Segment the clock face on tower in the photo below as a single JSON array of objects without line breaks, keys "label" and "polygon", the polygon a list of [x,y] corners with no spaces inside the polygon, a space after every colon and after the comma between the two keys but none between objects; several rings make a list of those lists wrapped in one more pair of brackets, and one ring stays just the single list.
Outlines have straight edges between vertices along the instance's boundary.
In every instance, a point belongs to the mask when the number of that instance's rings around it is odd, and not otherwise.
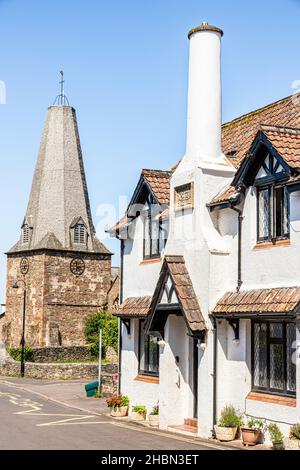
[{"label": "clock face on tower", "polygon": [[20,270],[23,275],[26,275],[28,273],[29,269],[29,262],[27,258],[22,258],[20,262]]},{"label": "clock face on tower", "polygon": [[79,276],[83,274],[85,270],[85,264],[83,259],[81,258],[73,258],[70,264],[70,269],[73,274],[77,276]]}]

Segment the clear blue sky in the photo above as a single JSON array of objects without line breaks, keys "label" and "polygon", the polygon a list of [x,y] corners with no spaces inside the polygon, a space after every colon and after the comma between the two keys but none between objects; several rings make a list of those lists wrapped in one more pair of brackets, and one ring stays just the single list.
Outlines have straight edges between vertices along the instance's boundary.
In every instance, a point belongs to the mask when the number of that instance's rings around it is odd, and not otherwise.
[{"label": "clear blue sky", "polygon": [[[300,42],[300,0],[254,0],[247,2],[228,0],[42,0],[0,0],[1,29],[0,80],[5,81],[7,89],[7,103],[0,106],[0,149],[1,161],[0,210],[1,220],[0,251],[4,252],[17,241],[25,210],[47,106],[52,103],[58,90],[58,69],[65,69],[66,91],[70,102],[77,110],[89,190],[95,225],[99,222],[95,209],[103,202],[117,204],[119,195],[130,195],[137,181],[141,167],[167,169],[184,154],[185,143],[188,49],[187,30],[205,20],[223,28],[225,33],[223,41],[223,121],[227,120],[292,93],[291,85],[294,80],[300,80],[299,46]],[[0,302],[4,302],[5,268],[5,256],[0,256]],[[113,252],[118,253],[118,242],[111,240],[106,243]]]}]

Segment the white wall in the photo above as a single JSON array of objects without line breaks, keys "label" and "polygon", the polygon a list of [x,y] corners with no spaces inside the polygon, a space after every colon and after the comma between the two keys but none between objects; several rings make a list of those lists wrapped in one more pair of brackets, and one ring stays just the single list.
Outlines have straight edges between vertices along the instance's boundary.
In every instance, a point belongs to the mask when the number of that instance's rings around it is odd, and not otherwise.
[{"label": "white wall", "polygon": [[122,325],[122,353],[121,376],[121,392],[124,394],[129,396],[130,400],[130,407],[137,405],[143,405],[147,407],[147,412],[150,413],[155,405],[156,406],[159,400],[159,385],[157,384],[144,382],[135,380],[138,374],[138,335],[139,333],[138,320],[131,320],[131,335],[127,335],[127,331],[124,325]]}]

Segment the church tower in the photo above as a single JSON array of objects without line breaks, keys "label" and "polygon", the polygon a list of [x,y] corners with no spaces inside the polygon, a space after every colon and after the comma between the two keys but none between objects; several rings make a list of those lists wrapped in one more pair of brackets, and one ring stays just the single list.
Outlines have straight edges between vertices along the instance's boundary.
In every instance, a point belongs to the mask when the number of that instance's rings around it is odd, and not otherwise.
[{"label": "church tower", "polygon": [[[59,95],[59,105],[49,106],[32,184],[27,210],[21,228],[20,239],[7,254],[7,280],[5,317],[1,320],[2,338],[8,347],[20,346],[22,323],[22,298],[21,291],[25,286],[26,308],[25,335],[27,346],[71,346],[84,344],[84,336],[83,332],[85,319],[106,304],[108,291],[111,283],[111,252],[96,238],[91,212],[80,143],[75,109],[67,105],[63,95]],[[20,289],[12,289],[16,282],[20,284]]]}]

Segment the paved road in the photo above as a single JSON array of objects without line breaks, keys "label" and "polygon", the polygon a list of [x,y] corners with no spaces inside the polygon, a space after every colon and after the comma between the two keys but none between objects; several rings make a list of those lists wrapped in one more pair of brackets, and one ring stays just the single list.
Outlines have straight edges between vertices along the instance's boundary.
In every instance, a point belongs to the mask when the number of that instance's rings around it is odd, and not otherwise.
[{"label": "paved road", "polygon": [[21,450],[25,449],[44,450],[51,450],[55,449],[64,450],[139,450],[210,450],[216,448],[212,445],[200,444],[179,437],[170,437],[162,435],[154,431],[143,429],[139,430],[133,429],[104,415],[99,416],[91,415],[49,401],[31,392],[22,390],[11,385],[0,384],[0,450]]}]

